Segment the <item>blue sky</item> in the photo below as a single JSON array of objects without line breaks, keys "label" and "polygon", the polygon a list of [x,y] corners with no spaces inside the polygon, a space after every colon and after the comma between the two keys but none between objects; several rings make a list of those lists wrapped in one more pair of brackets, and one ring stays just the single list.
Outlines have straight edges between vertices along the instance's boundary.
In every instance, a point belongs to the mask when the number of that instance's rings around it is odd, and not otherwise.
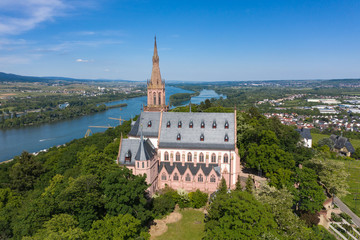
[{"label": "blue sky", "polygon": [[242,0],[232,1],[170,0],[158,1],[122,0],[0,0],[0,71],[24,75],[73,77],[78,78],[144,80],[150,78],[152,64],[153,38],[157,36],[162,77],[168,80],[201,81],[292,79],[360,78],[360,0],[282,0]]}]

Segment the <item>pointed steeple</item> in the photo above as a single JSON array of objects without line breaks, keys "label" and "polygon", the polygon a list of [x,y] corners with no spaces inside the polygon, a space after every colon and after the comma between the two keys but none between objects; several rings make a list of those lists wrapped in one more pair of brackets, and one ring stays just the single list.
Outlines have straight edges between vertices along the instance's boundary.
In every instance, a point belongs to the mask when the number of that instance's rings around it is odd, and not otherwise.
[{"label": "pointed steeple", "polygon": [[155,35],[154,50],[154,54],[152,59],[153,63],[153,65],[151,77],[150,83],[152,86],[156,86],[160,87],[162,84],[161,76],[159,66],[159,58],[157,50],[156,36]]},{"label": "pointed steeple", "polygon": [[157,62],[158,63],[159,62],[159,58],[157,50],[156,35],[155,36],[154,47],[153,62],[153,63]]},{"label": "pointed steeple", "polygon": [[156,35],[154,41],[154,53],[152,59],[153,64],[152,69],[151,78],[147,83],[147,105],[148,106],[144,107],[144,111],[167,111],[168,107],[166,104],[165,91],[165,82],[161,77],[159,65],[159,57],[157,47]]}]

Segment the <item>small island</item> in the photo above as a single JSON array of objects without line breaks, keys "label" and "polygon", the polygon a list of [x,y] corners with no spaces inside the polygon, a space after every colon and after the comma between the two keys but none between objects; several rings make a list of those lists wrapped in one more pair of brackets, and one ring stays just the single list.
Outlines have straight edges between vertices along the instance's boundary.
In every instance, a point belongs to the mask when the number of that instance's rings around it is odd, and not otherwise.
[{"label": "small island", "polygon": [[197,96],[201,93],[197,92],[194,92],[196,93],[180,93],[174,94],[170,96],[170,105],[175,106],[179,106],[188,101],[190,101],[191,97]]}]

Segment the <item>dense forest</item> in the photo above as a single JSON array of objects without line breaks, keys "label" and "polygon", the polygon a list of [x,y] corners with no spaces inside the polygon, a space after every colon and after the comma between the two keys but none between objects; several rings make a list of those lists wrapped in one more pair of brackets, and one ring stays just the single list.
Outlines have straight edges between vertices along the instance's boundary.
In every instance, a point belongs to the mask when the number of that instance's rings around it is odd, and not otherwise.
[{"label": "dense forest", "polygon": [[[176,203],[181,208],[191,207],[198,208],[207,204],[208,214],[205,219],[205,239],[335,239],[326,230],[317,226],[319,220],[318,213],[325,198],[323,186],[331,192],[340,195],[346,191],[344,166],[327,158],[327,148],[320,148],[314,151],[305,148],[298,144],[300,136],[293,128],[283,125],[276,119],[266,119],[254,107],[244,112],[238,112],[237,116],[238,130],[237,135],[239,152],[246,171],[261,172],[270,180],[260,188],[255,188],[251,177],[244,183],[239,178],[236,190],[229,192],[224,179],[208,203],[208,195],[199,191],[188,193],[165,188],[152,197],[147,196],[145,176],[135,176],[126,168],[118,166],[115,161],[118,153],[120,135],[126,136],[130,129],[130,120],[120,126],[82,139],[74,140],[61,147],[54,147],[36,156],[24,152],[9,163],[0,164],[0,239],[149,239],[148,230],[155,218],[159,218],[174,210]],[[233,111],[233,109],[221,107],[216,102],[206,101],[199,105],[193,105],[194,111]],[[188,111],[188,106],[173,111]],[[327,178],[330,173],[334,178]]]}]

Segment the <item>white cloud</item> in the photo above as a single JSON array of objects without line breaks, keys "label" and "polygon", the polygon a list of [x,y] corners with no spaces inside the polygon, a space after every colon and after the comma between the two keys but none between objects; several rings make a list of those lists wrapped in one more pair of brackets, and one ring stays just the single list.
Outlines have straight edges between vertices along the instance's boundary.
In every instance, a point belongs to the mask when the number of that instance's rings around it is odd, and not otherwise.
[{"label": "white cloud", "polygon": [[98,47],[104,45],[116,45],[124,43],[122,41],[107,39],[99,39],[101,40],[89,41],[67,41],[57,44],[33,49],[32,52],[37,52],[42,53],[51,52],[66,53],[70,52],[79,47]]},{"label": "white cloud", "polygon": [[93,31],[79,31],[81,32],[77,32],[77,35],[86,36],[93,35],[97,34]]},{"label": "white cloud", "polygon": [[11,51],[17,50],[19,49],[23,49],[28,46],[32,44],[33,44],[33,42],[22,39],[16,39],[0,38],[0,50]]},{"label": "white cloud", "polygon": [[34,28],[39,24],[43,22],[52,20],[53,17],[61,15],[66,7],[62,0],[28,0],[24,1],[4,0],[0,0],[0,18],[2,19],[0,23],[0,35],[14,35],[30,30]]},{"label": "white cloud", "polygon": [[21,0],[0,0],[0,35],[16,35],[30,30],[35,28],[41,23],[49,21],[53,21],[55,17],[62,16],[79,9],[88,8],[96,8],[100,6],[100,3],[95,0]]},{"label": "white cloud", "polygon": [[89,60],[83,59],[76,59],[76,62],[80,62],[85,63],[89,62]]},{"label": "white cloud", "polygon": [[31,59],[27,57],[12,55],[8,56],[4,56],[0,57],[0,62],[2,65],[15,64],[27,64],[31,62]]}]

